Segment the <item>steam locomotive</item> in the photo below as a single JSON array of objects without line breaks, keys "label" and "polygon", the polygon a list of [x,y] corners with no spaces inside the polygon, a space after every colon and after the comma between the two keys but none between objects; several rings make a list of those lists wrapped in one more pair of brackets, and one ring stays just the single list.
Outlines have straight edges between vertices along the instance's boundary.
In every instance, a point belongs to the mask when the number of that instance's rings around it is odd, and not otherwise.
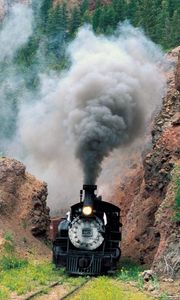
[{"label": "steam locomotive", "polygon": [[55,239],[53,243],[53,261],[56,267],[65,267],[67,274],[90,275],[109,274],[115,272],[121,253],[119,243],[121,239],[120,209],[116,206],[108,202],[102,201],[101,197],[97,197],[95,192],[98,186],[94,185],[83,185],[83,190],[80,191],[80,202],[71,206],[71,209],[66,218],[62,219],[58,225],[58,231]]}]

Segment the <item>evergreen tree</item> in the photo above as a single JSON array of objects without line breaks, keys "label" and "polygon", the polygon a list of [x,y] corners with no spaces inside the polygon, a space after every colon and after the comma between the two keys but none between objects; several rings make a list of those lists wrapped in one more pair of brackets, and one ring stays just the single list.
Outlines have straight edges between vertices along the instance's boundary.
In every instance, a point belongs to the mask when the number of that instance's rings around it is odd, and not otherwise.
[{"label": "evergreen tree", "polygon": [[81,16],[84,16],[85,12],[88,10],[89,4],[89,0],[83,0],[80,6],[80,10]]},{"label": "evergreen tree", "polygon": [[168,9],[170,18],[173,17],[175,11],[177,11],[177,8],[178,10],[180,4],[179,1],[180,0],[168,0]]},{"label": "evergreen tree", "polygon": [[174,12],[172,19],[172,24],[171,29],[172,27],[171,34],[171,46],[176,46],[180,44],[180,7],[178,7]]},{"label": "evergreen tree", "polygon": [[48,42],[47,40],[48,45],[47,45],[49,50],[53,52],[56,56],[59,56],[60,49],[62,44],[63,44],[64,40],[65,28],[66,30],[65,25],[66,23],[64,19],[63,8],[61,5],[56,6],[58,7],[52,8],[49,12],[48,19],[47,30]]},{"label": "evergreen tree", "polygon": [[41,30],[44,32],[46,32],[46,29],[48,21],[49,11],[52,6],[52,0],[43,0],[40,7],[40,14],[39,12],[40,24]]},{"label": "evergreen tree", "polygon": [[171,35],[170,28],[170,22],[168,6],[168,2],[165,0],[163,2],[162,0],[161,9],[158,17],[157,24],[157,42],[161,43],[165,48],[167,48],[170,40]]},{"label": "evergreen tree", "polygon": [[135,25],[136,14],[139,2],[139,0],[132,0],[127,3],[126,14],[127,19],[129,19],[133,25],[134,23]]},{"label": "evergreen tree", "polygon": [[69,30],[70,32],[70,36],[74,36],[75,33],[81,24],[81,18],[80,11],[78,7],[74,7],[73,11],[72,9],[72,14],[71,14]]},{"label": "evergreen tree", "polygon": [[94,13],[92,19],[93,30],[96,32],[100,25],[100,20],[101,10],[99,6],[98,8],[96,8]]},{"label": "evergreen tree", "polygon": [[116,24],[121,21],[123,21],[126,17],[126,15],[127,5],[125,0],[112,0],[112,3],[115,14],[115,20]]},{"label": "evergreen tree", "polygon": [[116,16],[115,11],[112,5],[109,5],[104,13],[105,17],[104,15],[104,20],[105,32],[109,34],[111,34],[115,28],[117,24],[116,21]]}]

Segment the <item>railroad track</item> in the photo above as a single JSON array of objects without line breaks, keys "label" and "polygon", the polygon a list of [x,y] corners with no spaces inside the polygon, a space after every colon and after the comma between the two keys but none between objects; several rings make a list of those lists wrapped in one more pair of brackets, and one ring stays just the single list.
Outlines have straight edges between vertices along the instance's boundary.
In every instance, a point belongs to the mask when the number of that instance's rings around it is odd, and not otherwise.
[{"label": "railroad track", "polygon": [[70,296],[74,294],[87,284],[88,282],[92,280],[92,278],[88,278],[85,282],[81,284],[71,291],[62,297],[57,300],[65,300],[69,298]]},{"label": "railroad track", "polygon": [[[61,281],[56,281],[58,282],[55,282],[50,285],[35,292],[30,294],[30,295],[24,297],[23,300],[32,300],[39,295],[39,296],[42,295],[45,289],[45,288],[49,288],[51,290],[55,287],[59,285],[59,286],[62,285]],[[88,278],[86,281],[77,286],[72,290],[70,291],[66,294],[57,300],[65,300],[69,298],[70,296],[74,294],[87,284],[87,283],[93,279],[94,278]]]}]

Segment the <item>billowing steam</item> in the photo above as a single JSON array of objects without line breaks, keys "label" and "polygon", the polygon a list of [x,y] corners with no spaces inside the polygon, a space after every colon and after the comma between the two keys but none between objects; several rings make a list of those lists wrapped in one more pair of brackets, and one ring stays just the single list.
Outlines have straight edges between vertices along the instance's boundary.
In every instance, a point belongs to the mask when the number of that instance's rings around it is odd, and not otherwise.
[{"label": "billowing steam", "polygon": [[[16,134],[9,147],[9,154],[23,160],[31,172],[48,182],[49,191],[49,206],[55,210],[55,206],[62,207],[77,200],[76,196],[82,183],[82,175],[86,184],[95,183],[100,173],[103,160],[109,155],[112,150],[121,146],[126,147],[144,132],[147,120],[161,102],[164,81],[158,68],[158,63],[163,61],[163,56],[159,49],[138,30],[127,24],[123,24],[114,36],[108,38],[103,36],[96,36],[90,27],[84,27],[80,29],[75,39],[69,46],[67,50],[71,61],[71,67],[59,75],[54,73],[49,70],[48,74],[39,74],[41,84],[38,93],[33,95],[33,101],[29,101],[32,94],[26,90],[26,99],[22,99],[22,93],[18,98],[18,117]],[[21,22],[21,29],[32,17],[24,13],[25,20]],[[31,27],[27,25],[27,37],[31,31]],[[9,48],[6,55],[11,56],[11,52]],[[26,38],[26,34],[22,37],[22,44]],[[22,80],[23,75],[18,74]],[[42,63],[44,59],[40,58]],[[79,169],[79,161],[81,166]]]},{"label": "billowing steam", "polygon": [[138,31],[129,26],[121,28],[124,35],[120,35],[116,38],[108,39],[102,36],[100,37],[95,36],[90,29],[86,28],[80,30],[76,39],[69,48],[73,64],[59,91],[59,98],[62,97],[62,89],[66,88],[65,106],[67,110],[66,126],[69,131],[69,136],[74,140],[75,148],[75,154],[80,161],[84,172],[84,183],[89,184],[94,184],[101,170],[101,164],[103,160],[113,149],[131,142],[143,129],[148,112],[153,110],[160,99],[160,91],[162,91],[161,78],[154,61],[158,58],[151,53],[153,45],[145,40],[144,36]]},{"label": "billowing steam", "polygon": [[20,4],[15,4],[11,9],[9,15],[5,18],[3,26],[3,30],[0,33],[0,61],[2,61],[12,59],[17,50],[23,45],[25,44],[32,33],[32,11],[28,6]]},{"label": "billowing steam", "polygon": [[4,19],[1,25],[0,36],[0,66],[1,70],[0,77],[0,152],[5,151],[6,145],[8,141],[12,136],[14,132],[16,125],[16,116],[18,112],[23,93],[25,93],[24,76],[18,72],[17,67],[14,62],[14,58],[18,51],[28,40],[32,33],[32,20],[33,22],[32,10],[26,5],[18,4],[16,3],[10,10],[8,15]]}]

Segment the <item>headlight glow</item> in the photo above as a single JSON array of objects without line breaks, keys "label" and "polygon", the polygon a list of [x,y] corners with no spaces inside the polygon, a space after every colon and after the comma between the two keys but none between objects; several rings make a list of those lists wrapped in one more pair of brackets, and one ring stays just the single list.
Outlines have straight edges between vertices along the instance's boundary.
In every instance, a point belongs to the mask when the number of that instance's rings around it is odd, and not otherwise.
[{"label": "headlight glow", "polygon": [[93,210],[91,206],[84,206],[82,210],[84,215],[88,216],[91,215]]}]

